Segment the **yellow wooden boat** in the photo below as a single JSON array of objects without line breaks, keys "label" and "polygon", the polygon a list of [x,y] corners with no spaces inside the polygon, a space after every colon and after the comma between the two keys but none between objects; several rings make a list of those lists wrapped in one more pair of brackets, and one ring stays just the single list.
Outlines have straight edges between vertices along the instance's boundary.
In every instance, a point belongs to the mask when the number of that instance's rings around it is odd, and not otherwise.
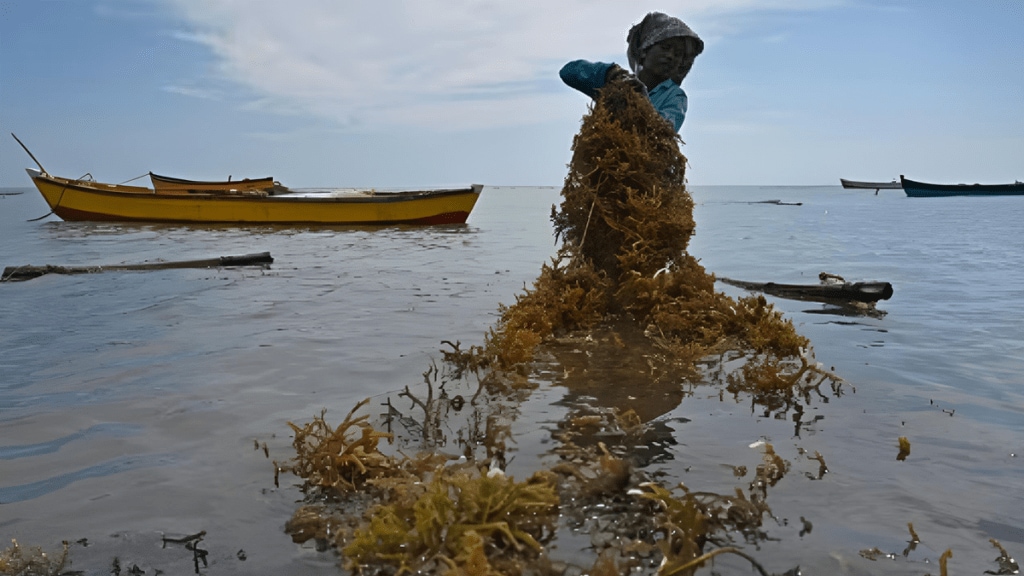
[{"label": "yellow wooden boat", "polygon": [[465,223],[484,187],[478,184],[458,189],[387,191],[348,189],[283,189],[284,193],[186,190],[159,191],[153,188],[106,183],[53,176],[41,170],[27,169],[29,176],[55,214],[66,221],[114,221],[192,223],[301,224],[320,225],[449,224]]}]

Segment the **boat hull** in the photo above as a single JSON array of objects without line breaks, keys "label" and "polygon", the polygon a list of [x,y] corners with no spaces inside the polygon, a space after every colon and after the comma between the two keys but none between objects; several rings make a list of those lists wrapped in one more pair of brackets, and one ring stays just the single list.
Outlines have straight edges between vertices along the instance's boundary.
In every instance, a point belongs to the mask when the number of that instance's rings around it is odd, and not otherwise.
[{"label": "boat hull", "polygon": [[871,182],[847,180],[840,178],[843,188],[852,189],[870,189],[874,190],[887,189],[900,189],[902,186],[899,181],[883,182]]},{"label": "boat hull", "polygon": [[910,197],[939,197],[962,196],[991,196],[1024,195],[1024,183],[1018,182],[1011,184],[936,184],[920,182],[907,179],[901,176],[901,180],[905,193]]},{"label": "boat hull", "polygon": [[465,223],[483,189],[481,184],[462,189],[333,195],[326,193],[315,195],[293,194],[274,196],[219,194],[215,193],[158,194],[151,188],[78,181],[56,177],[28,169],[34,183],[56,216],[68,221],[109,221],[132,222],[344,225],[417,224],[452,224]]}]

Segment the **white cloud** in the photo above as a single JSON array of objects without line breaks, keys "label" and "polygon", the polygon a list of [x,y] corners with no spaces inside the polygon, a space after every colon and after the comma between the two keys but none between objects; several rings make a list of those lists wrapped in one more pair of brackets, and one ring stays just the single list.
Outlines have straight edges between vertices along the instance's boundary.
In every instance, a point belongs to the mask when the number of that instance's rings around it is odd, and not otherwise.
[{"label": "white cloud", "polygon": [[167,92],[197,98],[212,100],[221,100],[223,95],[218,91],[205,88],[199,88],[177,85],[168,85],[161,88]]},{"label": "white cloud", "polygon": [[343,0],[166,0],[181,16],[188,29],[177,34],[180,39],[206,44],[215,56],[221,79],[243,86],[265,105],[275,103],[289,110],[300,109],[347,126],[407,125],[451,129],[540,122],[561,112],[559,102],[567,101],[567,92],[550,89],[558,85],[557,70],[563,62],[575,58],[624,60],[625,32],[649,10],[658,9],[680,16],[700,32],[698,21],[709,25],[719,15],[752,10],[803,10],[835,5],[838,0],[680,0],[654,5],[607,0],[380,0],[370,1]]}]

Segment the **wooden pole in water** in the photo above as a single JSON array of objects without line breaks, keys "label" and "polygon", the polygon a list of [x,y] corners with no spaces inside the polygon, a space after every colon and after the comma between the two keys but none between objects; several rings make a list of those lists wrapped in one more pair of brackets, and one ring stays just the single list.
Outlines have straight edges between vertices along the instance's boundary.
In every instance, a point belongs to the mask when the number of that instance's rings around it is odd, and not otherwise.
[{"label": "wooden pole in water", "polygon": [[193,260],[162,262],[99,266],[56,266],[52,265],[36,266],[29,265],[6,267],[0,277],[0,282],[27,280],[51,273],[60,274],[85,274],[109,271],[140,271],[185,268],[204,268],[242,266],[247,266],[272,263],[273,259],[269,252],[233,256],[223,256],[215,258]]},{"label": "wooden pole in water", "polygon": [[789,299],[823,301],[840,301],[873,303],[879,300],[887,300],[893,296],[893,286],[887,282],[865,282],[812,285],[803,285],[781,284],[771,282],[763,283],[741,281],[722,277],[716,279],[734,286],[775,296]]}]

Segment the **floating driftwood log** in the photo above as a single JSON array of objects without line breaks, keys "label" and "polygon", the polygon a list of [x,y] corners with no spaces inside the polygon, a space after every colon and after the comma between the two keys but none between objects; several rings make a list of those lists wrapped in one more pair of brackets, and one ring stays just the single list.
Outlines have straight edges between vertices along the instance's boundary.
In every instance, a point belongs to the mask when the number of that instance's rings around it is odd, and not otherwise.
[{"label": "floating driftwood log", "polygon": [[112,265],[98,266],[62,266],[48,265],[38,266],[28,265],[5,267],[0,277],[0,281],[20,281],[34,278],[47,274],[86,274],[110,271],[131,271],[154,270],[185,268],[204,268],[259,265],[272,263],[273,259],[268,251],[260,253],[193,260]]},{"label": "floating driftwood log", "polygon": [[842,277],[822,272],[819,276],[822,284],[814,285],[781,284],[772,282],[762,283],[742,281],[721,277],[716,279],[730,285],[783,298],[801,300],[809,300],[827,302],[851,302],[874,303],[880,300],[888,300],[893,294],[893,288],[890,282],[846,282]]}]

